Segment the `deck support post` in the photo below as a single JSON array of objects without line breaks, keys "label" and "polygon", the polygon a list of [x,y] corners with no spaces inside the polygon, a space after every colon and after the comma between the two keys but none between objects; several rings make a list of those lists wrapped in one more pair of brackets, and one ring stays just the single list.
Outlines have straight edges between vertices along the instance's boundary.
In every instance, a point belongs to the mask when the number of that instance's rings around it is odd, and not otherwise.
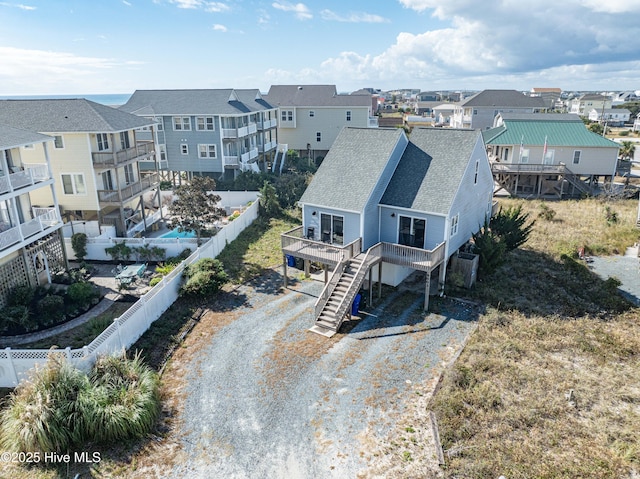
[{"label": "deck support post", "polygon": [[327,264],[323,264],[324,276],[324,284],[326,285],[328,282],[328,266]]},{"label": "deck support post", "polygon": [[431,275],[431,271],[427,271],[426,274],[425,293],[424,312],[428,311],[429,301],[430,287]]},{"label": "deck support post", "polygon": [[439,277],[439,281],[438,285],[439,289],[438,293],[439,292],[441,296],[444,295],[445,284],[446,278],[446,270],[447,262],[443,261],[440,265]]},{"label": "deck support post", "polygon": [[304,262],[304,274],[305,278],[309,278],[310,276],[310,260],[305,259]]},{"label": "deck support post", "polygon": [[369,289],[368,295],[369,301],[371,305],[373,304],[373,300],[372,291],[373,291],[372,274],[373,266],[371,266],[368,271],[369,277],[368,283]]},{"label": "deck support post", "polygon": [[381,298],[382,292],[382,261],[378,263],[378,300],[382,299]]},{"label": "deck support post", "polygon": [[287,263],[287,259],[286,255],[283,255],[283,261],[284,273],[283,277],[284,281],[284,288],[287,288],[288,286],[288,282]]}]

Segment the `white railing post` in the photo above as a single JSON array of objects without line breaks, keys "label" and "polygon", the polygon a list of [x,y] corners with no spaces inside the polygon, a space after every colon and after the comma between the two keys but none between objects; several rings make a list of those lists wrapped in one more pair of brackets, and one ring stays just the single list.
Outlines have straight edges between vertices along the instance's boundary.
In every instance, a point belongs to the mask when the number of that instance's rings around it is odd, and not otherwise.
[{"label": "white railing post", "polygon": [[8,363],[11,375],[14,382],[14,386],[18,384],[18,377],[15,369],[15,365],[14,365],[10,347],[6,347],[5,351],[7,355]]}]

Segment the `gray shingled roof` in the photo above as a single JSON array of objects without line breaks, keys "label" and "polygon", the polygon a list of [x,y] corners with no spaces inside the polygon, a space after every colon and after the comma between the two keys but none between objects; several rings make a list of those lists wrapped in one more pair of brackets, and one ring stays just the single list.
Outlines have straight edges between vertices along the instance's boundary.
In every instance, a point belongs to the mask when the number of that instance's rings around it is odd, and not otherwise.
[{"label": "gray shingled roof", "polygon": [[195,89],[173,90],[136,90],[127,102],[119,108],[122,110],[139,115],[210,115],[214,114],[227,115],[236,115],[276,108],[264,101],[256,98],[261,96],[257,89],[248,90],[236,90],[230,89]]},{"label": "gray shingled roof", "polygon": [[410,141],[382,198],[381,204],[406,208],[428,213],[447,215],[449,212],[465,171],[468,165],[474,148],[480,136],[480,132],[472,130],[432,128],[417,128],[410,134]]},{"label": "gray shingled roof", "polygon": [[401,129],[371,128],[344,128],[337,137],[310,184],[300,199],[300,203],[326,206],[327,207],[359,212],[363,209],[373,189],[377,184],[393,150],[404,133]]},{"label": "gray shingled roof", "polygon": [[546,108],[545,102],[542,97],[533,97],[527,96],[515,90],[484,90],[461,102],[461,105],[467,107],[494,107],[498,108],[503,107],[542,108]]},{"label": "gray shingled roof", "polygon": [[0,125],[0,150],[3,150],[46,141],[53,141],[53,137],[41,134],[36,132],[15,128],[5,125]]},{"label": "gray shingled roof", "polygon": [[111,107],[107,106],[84,99],[41,99],[37,100],[0,100],[0,119],[4,123],[17,128],[34,131],[51,133],[76,132],[119,132],[151,125],[153,122]]},{"label": "gray shingled roof", "polygon": [[365,107],[371,107],[372,103],[372,94],[338,94],[335,85],[272,85],[265,99],[274,106],[291,107],[321,107],[325,106],[342,107],[358,106]]}]

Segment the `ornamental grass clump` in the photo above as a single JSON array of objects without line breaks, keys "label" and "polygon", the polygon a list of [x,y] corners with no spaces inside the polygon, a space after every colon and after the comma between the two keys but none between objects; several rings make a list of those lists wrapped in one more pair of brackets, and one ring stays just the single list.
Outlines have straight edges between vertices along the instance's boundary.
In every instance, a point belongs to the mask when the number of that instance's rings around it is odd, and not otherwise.
[{"label": "ornamental grass clump", "polygon": [[144,364],[138,354],[130,361],[124,357],[105,356],[98,359],[89,377],[92,387],[82,397],[82,407],[88,428],[87,433],[95,442],[110,443],[121,440],[142,437],[151,429],[157,418],[159,410],[159,380],[157,374]]},{"label": "ornamental grass clump", "polygon": [[1,417],[0,432],[0,445],[5,451],[20,452],[65,452],[75,444],[80,444],[85,438],[85,429],[84,416],[79,406],[78,397],[90,387],[88,379],[85,374],[69,365],[61,354],[52,353],[43,367],[35,369],[29,380],[21,383],[9,397]]},{"label": "ornamental grass clump", "polygon": [[34,370],[28,381],[22,382],[8,398],[5,409],[0,417],[0,445],[5,451],[18,452],[53,452],[62,453],[83,447],[86,443],[105,444],[127,439],[140,438],[151,430],[159,414],[159,379],[156,373],[144,364],[138,355],[130,360],[124,356],[107,356],[99,358],[89,375],[71,366],[62,354],[52,353],[44,366]]}]

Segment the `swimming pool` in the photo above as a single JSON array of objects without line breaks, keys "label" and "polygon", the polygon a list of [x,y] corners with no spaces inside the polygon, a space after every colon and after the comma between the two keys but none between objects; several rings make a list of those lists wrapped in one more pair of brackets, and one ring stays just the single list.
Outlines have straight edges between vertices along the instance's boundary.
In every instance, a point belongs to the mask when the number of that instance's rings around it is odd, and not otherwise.
[{"label": "swimming pool", "polygon": [[161,236],[161,238],[194,238],[196,237],[196,233],[192,231],[183,231],[181,232],[176,228]]}]

